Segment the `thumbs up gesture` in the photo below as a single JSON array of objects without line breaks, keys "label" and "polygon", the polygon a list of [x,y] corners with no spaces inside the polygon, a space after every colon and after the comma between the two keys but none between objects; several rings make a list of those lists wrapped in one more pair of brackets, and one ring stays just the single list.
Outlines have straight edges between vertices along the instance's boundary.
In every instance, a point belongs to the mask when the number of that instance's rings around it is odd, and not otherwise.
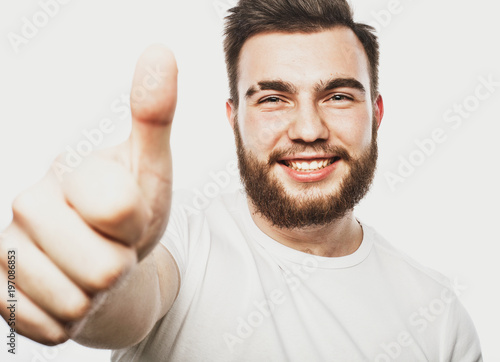
[{"label": "thumbs up gesture", "polygon": [[[118,280],[137,268],[140,261],[148,256],[157,244],[167,224],[171,200],[172,174],[171,155],[169,139],[177,100],[177,66],[172,52],[159,44],[147,49],[137,63],[131,91],[132,131],[128,140],[113,148],[96,152],[87,158],[75,169],[61,177],[51,169],[40,182],[17,197],[13,204],[13,221],[0,235],[0,279],[4,284],[8,279],[8,251],[15,248],[18,258],[15,273],[16,298],[22,306],[15,318],[15,332],[44,344],[58,344],[68,339],[66,326],[85,317],[92,307],[95,296],[112,288]],[[6,298],[0,298],[0,314],[9,323],[10,314]]]}]

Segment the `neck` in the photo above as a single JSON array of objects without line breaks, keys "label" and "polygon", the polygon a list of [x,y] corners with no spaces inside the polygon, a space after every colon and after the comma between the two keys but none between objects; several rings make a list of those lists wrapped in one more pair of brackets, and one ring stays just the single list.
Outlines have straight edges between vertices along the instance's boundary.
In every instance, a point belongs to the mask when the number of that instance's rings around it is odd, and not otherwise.
[{"label": "neck", "polygon": [[355,252],[361,244],[363,237],[363,232],[361,227],[353,215],[352,211],[348,212],[343,218],[333,221],[326,225],[314,226],[298,229],[283,229],[275,227],[257,211],[251,200],[247,199],[252,218],[256,225],[268,236],[286,246],[303,252],[319,256],[330,257],[339,257],[349,255]]}]

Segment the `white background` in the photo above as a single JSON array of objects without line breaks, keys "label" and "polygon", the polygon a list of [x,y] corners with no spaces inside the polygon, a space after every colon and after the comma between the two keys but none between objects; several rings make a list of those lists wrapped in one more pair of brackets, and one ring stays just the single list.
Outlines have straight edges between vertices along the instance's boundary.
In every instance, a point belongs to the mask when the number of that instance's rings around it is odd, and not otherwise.
[{"label": "white background", "polygon": [[[445,113],[474,94],[479,77],[500,79],[498,2],[487,0],[468,1],[462,0],[379,0],[367,2],[353,0],[357,20],[379,25],[381,42],[381,91],[384,97],[386,110],[379,137],[380,155],[378,174],[371,192],[358,208],[357,215],[367,223],[374,226],[396,246],[423,264],[439,271],[466,287],[460,298],[475,322],[481,340],[486,361],[500,361],[498,326],[500,322],[499,265],[500,238],[497,231],[500,175],[498,167],[500,123],[500,86],[455,129],[442,118]],[[67,146],[74,147],[83,139],[82,130],[96,128],[102,118],[110,118],[116,126],[114,132],[106,137],[104,145],[114,144],[126,138],[130,126],[128,118],[112,110],[128,93],[136,59],[147,45],[154,42],[163,42],[175,50],[179,68],[179,99],[172,139],[174,157],[175,189],[201,189],[210,181],[209,172],[221,171],[233,157],[234,150],[232,133],[226,120],[224,102],[228,95],[221,42],[222,24],[220,12],[231,4],[231,0],[153,1],[68,1],[27,44],[21,44],[16,52],[8,39],[8,33],[20,34],[24,16],[30,20],[42,9],[37,1],[0,1],[0,229],[5,228],[11,221],[10,203],[17,194],[41,178],[55,156]],[[108,361],[110,352],[86,349],[71,342],[51,349],[19,337],[17,361]],[[404,182],[391,189],[384,176],[388,171],[397,173],[401,157],[407,159],[417,148],[414,142],[429,137],[436,128],[442,128],[447,137]],[[0,324],[0,360],[10,360],[6,346],[7,324]],[[394,11],[390,18],[386,15],[389,7]]]}]

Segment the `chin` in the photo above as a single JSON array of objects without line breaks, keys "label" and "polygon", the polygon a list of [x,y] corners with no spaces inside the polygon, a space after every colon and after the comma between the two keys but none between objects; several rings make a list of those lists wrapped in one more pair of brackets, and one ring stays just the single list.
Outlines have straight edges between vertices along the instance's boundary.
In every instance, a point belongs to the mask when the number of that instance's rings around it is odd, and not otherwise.
[{"label": "chin", "polygon": [[340,189],[341,180],[324,180],[319,182],[313,183],[300,183],[293,181],[287,179],[283,177],[277,177],[277,178],[283,187],[285,194],[292,199],[299,200],[309,199],[307,200],[316,199],[322,199],[330,197],[337,195]]}]

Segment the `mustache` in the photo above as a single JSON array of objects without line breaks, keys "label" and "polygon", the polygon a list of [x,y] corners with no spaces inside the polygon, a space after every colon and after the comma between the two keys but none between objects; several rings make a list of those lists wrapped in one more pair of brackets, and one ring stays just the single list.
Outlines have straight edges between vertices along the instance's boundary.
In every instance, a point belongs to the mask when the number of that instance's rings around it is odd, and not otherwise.
[{"label": "mustache", "polygon": [[346,162],[350,162],[352,159],[352,157],[346,149],[340,146],[336,146],[328,145],[326,141],[317,140],[311,143],[301,142],[300,141],[293,144],[290,148],[286,149],[279,149],[275,150],[270,154],[268,164],[270,166],[285,157],[289,157],[299,153],[303,153],[313,151],[317,153],[334,154],[342,159]]}]

